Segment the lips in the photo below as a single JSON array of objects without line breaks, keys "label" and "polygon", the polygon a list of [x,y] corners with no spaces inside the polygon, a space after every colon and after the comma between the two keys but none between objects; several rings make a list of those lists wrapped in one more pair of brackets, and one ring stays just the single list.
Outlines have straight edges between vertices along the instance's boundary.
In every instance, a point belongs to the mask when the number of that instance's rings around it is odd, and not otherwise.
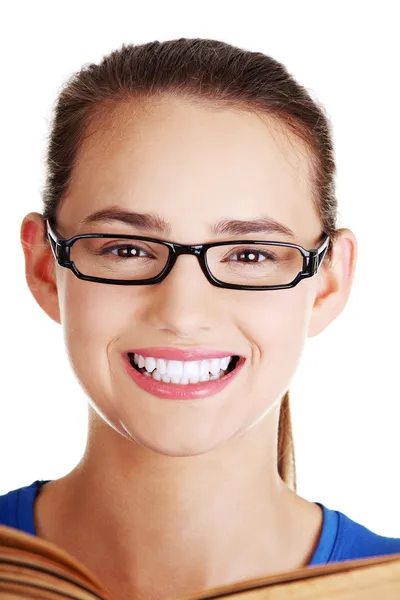
[{"label": "lips", "polygon": [[[234,369],[217,379],[204,382],[185,384],[166,383],[162,381],[156,381],[151,376],[145,375],[136,368],[136,366],[132,366],[129,355],[131,352],[127,353],[123,353],[122,357],[126,372],[130,378],[139,387],[153,396],[165,399],[176,400],[193,400],[200,399],[216,395],[229,385],[239,375],[246,360],[242,357],[237,356],[230,362],[234,363]],[[142,356],[152,356],[156,359],[159,348],[134,349],[143,353]],[[216,358],[216,351],[207,355]],[[164,353],[160,358],[166,358],[165,349],[163,349]],[[223,353],[222,357],[229,355],[234,356],[233,354]],[[197,350],[195,353],[196,358],[200,355]],[[176,352],[173,348],[174,356],[176,356]],[[182,357],[182,350],[178,356]],[[176,359],[169,360],[182,360],[182,358]],[[189,355],[193,357],[193,351]]]}]

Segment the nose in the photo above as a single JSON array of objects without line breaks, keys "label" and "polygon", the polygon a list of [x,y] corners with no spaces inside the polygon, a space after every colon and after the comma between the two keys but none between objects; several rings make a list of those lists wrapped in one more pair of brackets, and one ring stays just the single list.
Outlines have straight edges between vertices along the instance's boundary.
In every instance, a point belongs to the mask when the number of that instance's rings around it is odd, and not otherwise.
[{"label": "nose", "polygon": [[196,256],[184,254],[178,256],[173,268],[166,278],[161,282],[152,286],[147,298],[148,302],[144,315],[148,323],[154,328],[172,333],[179,338],[189,338],[195,342],[200,340],[200,336],[219,327],[222,321],[223,310],[226,305],[226,290],[220,289],[210,284],[205,277]]}]

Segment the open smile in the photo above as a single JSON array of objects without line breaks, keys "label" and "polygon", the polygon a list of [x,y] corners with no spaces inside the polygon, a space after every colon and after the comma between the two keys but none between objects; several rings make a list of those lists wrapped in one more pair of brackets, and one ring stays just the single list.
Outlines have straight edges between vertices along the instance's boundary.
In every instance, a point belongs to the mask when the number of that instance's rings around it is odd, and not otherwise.
[{"label": "open smile", "polygon": [[219,358],[205,358],[201,360],[191,361],[168,360],[152,356],[145,356],[138,353],[128,352],[123,356],[126,370],[138,386],[156,396],[171,399],[194,399],[214,395],[226,387],[238,373],[245,362],[245,358],[236,355]]}]

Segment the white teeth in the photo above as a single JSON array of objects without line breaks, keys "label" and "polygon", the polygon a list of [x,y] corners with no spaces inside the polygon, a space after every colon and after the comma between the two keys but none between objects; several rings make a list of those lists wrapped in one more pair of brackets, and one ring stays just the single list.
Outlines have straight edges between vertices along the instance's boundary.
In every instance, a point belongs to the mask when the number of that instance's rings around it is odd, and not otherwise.
[{"label": "white teeth", "polygon": [[188,361],[183,364],[183,376],[191,381],[192,383],[196,381],[192,381],[197,379],[198,383],[199,373],[199,367],[200,369],[199,361]]},{"label": "white teeth", "polygon": [[[200,379],[201,381],[206,380],[206,382],[209,378],[209,361],[207,360],[203,360],[201,361],[200,362]],[[206,377],[206,379],[202,379],[205,377]]]},{"label": "white teeth", "polygon": [[209,373],[202,373],[200,376],[199,381],[202,382],[208,381],[210,380],[210,376]]},{"label": "white teeth", "polygon": [[166,383],[185,384],[203,382],[217,379],[223,376],[231,361],[234,356],[228,356],[221,359],[217,358],[205,359],[197,361],[188,361],[166,360],[161,358],[147,357],[134,353],[134,363],[140,369],[146,368],[142,373],[158,381],[162,381]]},{"label": "white teeth", "polygon": [[232,359],[232,357],[225,357],[221,359],[221,369],[223,370],[227,369],[228,366]]},{"label": "white teeth", "polygon": [[156,361],[154,358],[150,357],[146,357],[145,360],[145,368],[150,374],[156,367]]},{"label": "white teeth", "polygon": [[162,359],[157,359],[156,362],[156,367],[158,372],[162,375],[166,373],[167,371],[167,364],[166,360]]},{"label": "white teeth", "polygon": [[167,366],[167,374],[172,378],[176,378],[180,379],[182,376],[184,367],[182,362],[181,361],[169,360]]},{"label": "white teeth", "polygon": [[210,380],[214,380],[219,378],[221,375],[222,373],[223,375],[222,371],[218,374],[217,374],[210,376]]},{"label": "white teeth", "polygon": [[212,374],[213,375],[217,375],[221,369],[221,359],[216,359],[211,359],[210,362],[210,371]]}]

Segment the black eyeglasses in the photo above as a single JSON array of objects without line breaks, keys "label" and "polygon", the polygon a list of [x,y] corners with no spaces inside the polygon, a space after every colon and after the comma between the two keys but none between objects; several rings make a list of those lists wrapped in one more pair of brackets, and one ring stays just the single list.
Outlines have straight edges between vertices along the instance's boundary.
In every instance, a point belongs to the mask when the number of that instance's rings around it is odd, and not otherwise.
[{"label": "black eyeglasses", "polygon": [[165,279],[172,269],[178,256],[188,253],[196,256],[204,275],[212,285],[223,288],[242,290],[275,290],[295,287],[301,280],[316,274],[325,255],[330,237],[323,233],[321,244],[315,249],[310,251],[293,243],[248,240],[228,241],[197,245],[183,245],[145,236],[113,234],[86,234],[76,235],[68,239],[62,237],[46,219],[46,231],[55,258],[60,266],[70,269],[76,277],[83,280],[116,285],[149,285],[159,283]]}]

